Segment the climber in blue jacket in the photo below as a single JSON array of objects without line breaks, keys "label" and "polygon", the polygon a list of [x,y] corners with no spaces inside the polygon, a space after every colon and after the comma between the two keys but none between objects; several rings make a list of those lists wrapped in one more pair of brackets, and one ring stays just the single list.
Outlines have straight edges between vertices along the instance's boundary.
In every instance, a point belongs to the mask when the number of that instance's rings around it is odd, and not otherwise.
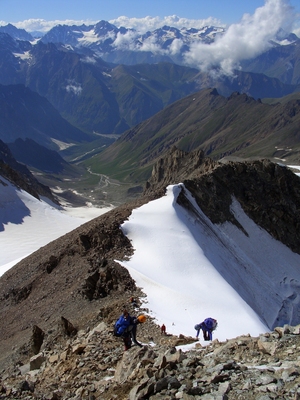
[{"label": "climber in blue jacket", "polygon": [[125,351],[132,347],[132,341],[136,346],[142,347],[142,344],[137,341],[136,337],[137,325],[146,321],[146,316],[142,315],[135,317],[130,316],[127,310],[124,310],[122,314],[115,324],[114,328],[114,332],[115,336],[122,337],[124,343]]},{"label": "climber in blue jacket", "polygon": [[204,321],[194,326],[197,332],[196,334],[196,338],[198,338],[201,328],[203,332],[203,337],[205,341],[213,340],[212,339],[212,333],[217,327],[217,320],[212,318],[206,318]]}]

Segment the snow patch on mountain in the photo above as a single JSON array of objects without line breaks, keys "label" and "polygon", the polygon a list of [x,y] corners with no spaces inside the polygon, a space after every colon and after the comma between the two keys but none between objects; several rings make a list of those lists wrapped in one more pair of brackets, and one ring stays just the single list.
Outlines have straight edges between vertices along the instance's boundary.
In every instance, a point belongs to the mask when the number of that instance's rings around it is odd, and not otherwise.
[{"label": "snow patch on mountain", "polygon": [[97,43],[99,40],[99,36],[96,34],[94,29],[92,29],[86,32],[83,32],[83,36],[78,38],[79,45],[88,45],[92,43]]},{"label": "snow patch on mountain", "polygon": [[23,53],[13,53],[14,56],[23,60],[28,60],[32,58],[30,51],[26,51]]}]

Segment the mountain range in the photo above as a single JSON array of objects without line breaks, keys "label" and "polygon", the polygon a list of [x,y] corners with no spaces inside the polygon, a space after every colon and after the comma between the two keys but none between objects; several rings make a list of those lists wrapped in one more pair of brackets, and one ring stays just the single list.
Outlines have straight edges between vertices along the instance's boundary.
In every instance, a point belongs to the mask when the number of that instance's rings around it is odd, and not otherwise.
[{"label": "mountain range", "polygon": [[224,158],[262,158],[266,157],[275,161],[279,160],[297,164],[299,159],[300,105],[299,100],[290,100],[285,103],[265,104],[245,94],[234,93],[228,97],[221,96],[216,89],[206,89],[193,94],[172,104],[152,117],[123,134],[118,140],[98,155],[89,160],[84,161],[85,165],[90,167],[96,172],[101,172],[123,181],[144,181],[150,178],[153,164],[173,146],[185,151],[202,150],[204,154],[217,160]]},{"label": "mountain range", "polygon": [[[208,44],[213,43],[216,37],[224,34],[225,29],[220,27],[206,26],[200,29],[189,29],[185,28],[179,29],[168,26],[164,26],[158,29],[141,34],[135,30],[122,27],[118,28],[114,25],[102,20],[96,24],[88,26],[84,25],[78,26],[56,26],[46,33],[41,39],[44,43],[61,43],[83,52],[89,49],[106,61],[116,64],[138,64],[145,63],[170,62],[178,64],[183,64],[183,53],[189,49],[192,43],[197,42]],[[177,46],[178,50],[174,50]]]},{"label": "mountain range", "polygon": [[[3,98],[0,110],[0,139],[7,143],[17,160],[42,173],[41,178],[46,185],[54,186],[66,171],[73,176],[83,174],[81,180],[69,184],[95,186],[98,174],[122,181],[133,194],[140,193],[142,185],[149,179],[154,162],[174,145],[185,151],[200,149],[214,159],[225,157],[263,157],[298,163],[299,106],[298,99],[300,77],[299,58],[300,40],[295,35],[279,32],[264,53],[255,58],[241,62],[241,68],[230,75],[225,75],[216,67],[207,72],[188,66],[184,55],[196,42],[210,46],[227,33],[225,29],[211,26],[200,29],[178,29],[166,26],[152,32],[141,34],[131,29],[119,28],[105,21],[89,26],[57,26],[38,39],[10,24],[0,28],[0,89]],[[72,167],[53,155],[51,167],[47,164],[47,150],[56,150]],[[38,150],[43,160],[32,159]],[[271,99],[277,99],[278,104],[271,104]],[[34,142],[46,149],[36,146]]]},{"label": "mountain range", "polygon": [[[299,68],[299,57],[300,39],[288,34],[285,41],[272,42],[270,49],[260,56],[244,63],[245,67],[229,76],[222,75],[217,69],[209,72],[203,72],[179,61],[192,43],[206,43],[208,47],[219,36],[224,34],[224,29],[213,27],[205,27],[201,30],[189,29],[180,30],[166,26],[158,30],[141,35],[129,29],[115,27],[104,20],[92,26],[55,26],[39,40],[24,40],[26,35],[10,25],[0,28],[0,83],[4,85],[21,83],[48,99],[64,118],[80,129],[88,133],[119,134],[145,120],[173,102],[203,88],[216,87],[221,95],[228,96],[234,91],[243,92],[255,98],[281,97],[299,90],[300,75]],[[127,37],[134,38],[134,48],[125,50],[116,48],[115,40],[119,40],[123,43]],[[175,40],[180,40],[183,44],[173,58],[164,54],[170,53]],[[153,45],[152,51],[146,51],[146,44],[150,41]]]}]

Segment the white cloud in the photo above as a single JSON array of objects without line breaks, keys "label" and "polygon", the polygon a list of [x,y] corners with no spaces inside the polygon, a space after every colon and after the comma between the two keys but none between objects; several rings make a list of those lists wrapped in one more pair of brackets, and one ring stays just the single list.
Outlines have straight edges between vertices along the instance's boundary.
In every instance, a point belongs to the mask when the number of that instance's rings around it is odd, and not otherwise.
[{"label": "white cloud", "polygon": [[300,38],[300,12],[296,17],[291,31],[294,33]]},{"label": "white cloud", "polygon": [[141,42],[138,41],[140,34],[136,31],[129,31],[124,34],[118,33],[116,39],[112,45],[119,50],[125,50],[151,52],[155,54],[174,54],[174,55],[178,53],[183,44],[180,39],[176,39],[172,42],[171,46],[167,49],[162,49],[157,42],[157,36],[153,35],[145,39]]},{"label": "white cloud", "polygon": [[267,49],[269,45],[269,40],[272,39],[280,28],[285,28],[292,23],[292,16],[291,9],[284,0],[266,0],[265,5],[257,9],[253,15],[245,14],[240,22],[229,26],[224,36],[218,38],[213,44],[209,45],[194,42],[185,57],[187,64],[199,67],[204,70],[208,70],[212,67],[220,67],[225,74],[231,74],[233,69],[237,67],[238,63],[242,60],[257,56]]},{"label": "white cloud", "polygon": [[165,53],[165,49],[164,51],[157,42],[157,39],[155,35],[151,36],[145,40],[144,40],[140,49],[142,51],[147,51],[151,52],[155,54],[163,54]]},{"label": "white cloud", "polygon": [[[60,25],[78,25],[78,26],[83,24],[88,25],[92,25],[96,23],[98,21],[80,20],[82,21],[76,20],[53,20],[49,21],[42,19],[27,19],[27,20],[15,22],[11,22],[12,24],[13,25],[20,29],[24,29],[28,32],[40,31],[41,32],[45,33],[47,32],[55,26]],[[3,26],[8,24],[8,22],[2,21],[0,21],[0,26]]]},{"label": "white cloud", "polygon": [[120,50],[130,50],[134,51],[138,50],[137,46],[136,45],[136,40],[138,36],[137,32],[129,31],[124,34],[118,33],[116,38],[112,46]]},{"label": "white cloud", "polygon": [[140,34],[135,31],[129,31],[124,34],[118,33],[116,39],[112,45],[119,50],[125,50],[151,52],[155,54],[167,54],[176,55],[180,50],[183,45],[182,40],[178,39],[174,39],[174,40],[168,49],[162,49],[157,42],[157,37],[154,35],[151,36],[139,43],[138,41]]},{"label": "white cloud", "polygon": [[[130,18],[123,16],[117,18],[109,21],[110,23],[120,27],[132,28],[141,33],[154,30],[166,25],[178,28],[201,28],[206,25],[225,26],[219,20],[211,17],[207,19],[201,19],[197,20],[182,18],[174,15],[172,16],[167,16],[163,18],[158,17]],[[24,29],[29,32],[38,31],[45,33],[55,26],[58,25],[93,25],[100,21],[96,20],[54,20],[48,21],[44,19],[27,19],[27,20],[15,22],[10,22],[19,29]],[[0,27],[9,24],[5,21],[0,21]]]},{"label": "white cloud", "polygon": [[183,41],[180,39],[174,39],[171,45],[170,46],[169,50],[170,50],[171,55],[175,55],[179,53],[181,48],[183,45]]},{"label": "white cloud", "polygon": [[82,86],[78,83],[72,80],[70,80],[68,85],[66,87],[67,92],[73,92],[74,94],[79,96],[81,94],[82,90]]},{"label": "white cloud", "polygon": [[94,57],[90,57],[88,56],[83,59],[82,60],[83,62],[91,64],[96,64],[97,62],[95,58]]},{"label": "white cloud", "polygon": [[118,27],[123,26],[128,28],[132,28],[136,30],[141,33],[154,30],[160,28],[165,25],[174,27],[179,29],[185,27],[188,29],[193,28],[199,29],[203,27],[208,25],[219,26],[224,26],[219,20],[212,17],[205,19],[193,19],[181,18],[175,15],[167,16],[163,18],[157,17],[152,17],[148,16],[143,18],[130,18],[125,16],[121,16],[116,19],[108,21]]}]

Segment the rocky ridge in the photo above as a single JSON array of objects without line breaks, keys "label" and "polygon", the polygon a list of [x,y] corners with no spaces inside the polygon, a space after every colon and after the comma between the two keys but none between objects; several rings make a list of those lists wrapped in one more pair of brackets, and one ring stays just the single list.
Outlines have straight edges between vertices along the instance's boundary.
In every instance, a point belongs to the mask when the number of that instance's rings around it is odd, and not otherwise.
[{"label": "rocky ridge", "polygon": [[[203,157],[202,152],[187,154],[174,148],[166,158],[157,164],[143,196],[134,202],[122,205],[65,235],[24,259],[0,278],[0,319],[5,322],[0,324],[0,398],[27,399],[171,399],[183,398],[230,399],[300,398],[297,392],[299,371],[299,326],[277,328],[256,338],[245,336],[219,343],[217,339],[210,345],[203,348],[198,342],[195,349],[185,352],[175,346],[196,342],[193,337],[161,336],[159,328],[151,318],[139,327],[138,338],[144,345],[143,349],[133,348],[124,353],[122,343],[112,335],[112,325],[132,295],[139,299],[140,308],[131,312],[149,312],[143,305],[143,292],[137,287],[127,271],[114,260],[128,259],[134,250],[129,240],[123,234],[119,226],[129,217],[133,209],[164,194],[166,185],[181,182],[192,192],[201,208],[213,221],[234,220],[229,207],[231,196],[236,196],[247,213],[251,212],[258,222],[260,216],[264,228],[281,234],[290,233],[295,241],[290,243],[297,251],[300,187],[299,178],[286,168],[266,161],[219,163]],[[183,192],[178,200],[193,212]],[[276,209],[288,215],[285,219],[276,214]]]}]

